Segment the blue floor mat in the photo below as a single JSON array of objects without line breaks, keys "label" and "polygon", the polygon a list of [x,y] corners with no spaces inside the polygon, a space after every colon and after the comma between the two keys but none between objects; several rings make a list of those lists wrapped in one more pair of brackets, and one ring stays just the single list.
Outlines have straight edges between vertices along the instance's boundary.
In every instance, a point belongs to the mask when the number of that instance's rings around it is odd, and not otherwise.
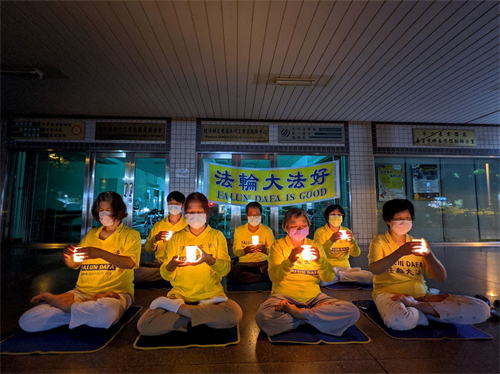
[{"label": "blue floor mat", "polygon": [[230,292],[254,292],[267,291],[271,291],[272,287],[272,282],[268,281],[269,282],[265,282],[249,283],[250,284],[235,282],[230,280],[229,278],[225,277],[224,280],[224,285],[225,291]]},{"label": "blue floor mat", "polygon": [[356,326],[352,326],[349,328],[339,337],[322,333],[312,326],[310,325],[300,325],[297,329],[279,334],[268,338],[270,342],[275,343],[304,344],[318,344],[322,343],[329,344],[361,344],[368,343],[372,340],[358,328]]},{"label": "blue floor mat", "polygon": [[189,327],[187,332],[175,331],[163,335],[155,336],[147,336],[139,335],[134,343],[133,347],[142,350],[167,349],[197,347],[220,347],[238,344],[240,341],[239,326],[228,329],[214,329],[204,325],[200,325],[193,328]]},{"label": "blue floor mat", "polygon": [[343,283],[338,283],[326,286],[325,288],[329,289],[330,290],[339,290],[346,289],[351,290],[356,289],[361,290],[371,290],[373,289],[373,285],[361,284],[354,282],[341,282]]},{"label": "blue floor mat", "polygon": [[[411,340],[439,340],[443,339],[456,340],[493,339],[492,336],[470,325],[461,325],[449,323],[442,323],[430,320],[428,326],[418,326],[411,330],[405,331],[398,331],[388,328],[384,323],[373,300],[362,300],[364,306],[359,310],[362,312],[388,335],[396,339]],[[358,306],[358,301],[351,301],[354,305]]]},{"label": "blue floor mat", "polygon": [[123,315],[119,321],[108,329],[80,326],[71,330],[66,326],[62,326],[58,328],[46,331],[30,333],[22,331],[6,339],[0,343],[0,354],[15,355],[40,354],[64,354],[89,353],[98,351],[105,347],[122,329],[129,322],[138,314],[142,307],[136,306],[131,306]]}]

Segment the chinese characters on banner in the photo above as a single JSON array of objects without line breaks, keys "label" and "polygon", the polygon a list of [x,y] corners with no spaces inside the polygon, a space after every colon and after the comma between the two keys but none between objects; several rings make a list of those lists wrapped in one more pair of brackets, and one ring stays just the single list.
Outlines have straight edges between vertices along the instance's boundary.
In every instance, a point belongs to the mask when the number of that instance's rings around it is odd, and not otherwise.
[{"label": "chinese characters on banner", "polygon": [[476,147],[475,130],[462,130],[440,129],[413,129],[413,145],[418,146],[433,146],[464,147]]},{"label": "chinese characters on banner", "polygon": [[432,200],[435,198],[440,196],[440,190],[438,174],[438,164],[412,164],[412,170],[413,184],[414,200]]},{"label": "chinese characters on banner", "polygon": [[316,202],[340,197],[338,161],[315,165],[292,168],[260,169],[244,168],[228,166],[212,163],[204,163],[204,180],[205,190],[210,201],[236,205],[245,205],[253,201],[258,202],[265,206],[282,206]]},{"label": "chinese characters on banner", "polygon": [[389,201],[393,199],[404,199],[405,195],[404,186],[403,169],[402,165],[377,165],[378,185],[379,186],[378,197],[379,201]]}]

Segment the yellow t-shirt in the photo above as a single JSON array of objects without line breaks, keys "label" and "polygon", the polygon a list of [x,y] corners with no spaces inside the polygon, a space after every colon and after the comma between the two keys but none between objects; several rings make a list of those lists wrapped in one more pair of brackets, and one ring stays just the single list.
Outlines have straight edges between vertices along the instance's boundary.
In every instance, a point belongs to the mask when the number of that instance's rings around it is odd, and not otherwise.
[{"label": "yellow t-shirt", "polygon": [[[409,294],[415,298],[424,296],[428,291],[423,274],[428,274],[428,270],[423,256],[408,255],[402,257],[385,272],[379,275],[375,275],[373,281],[373,291],[372,296],[385,292]],[[399,247],[393,240],[388,231],[386,233],[376,236],[372,241],[370,245],[368,257],[369,264],[373,263],[386,257],[398,249]],[[413,237],[407,234],[406,237],[406,242],[412,241]]]},{"label": "yellow t-shirt", "polygon": [[320,255],[318,262],[312,261],[304,261],[300,255],[294,264],[288,258],[291,252],[295,248],[290,239],[287,235],[286,237],[278,240],[271,247],[269,257],[269,276],[273,284],[272,289],[272,294],[283,294],[301,302],[306,302],[318,296],[321,292],[319,284],[320,279],[324,281],[329,282],[333,280],[335,275],[333,269],[327,260],[322,246],[317,242],[306,238],[303,245],[310,245],[319,249]]},{"label": "yellow t-shirt", "polygon": [[155,258],[158,262],[162,263],[164,259],[164,255],[167,242],[163,242],[163,240],[157,241],[155,237],[159,232],[164,231],[171,231],[175,233],[184,229],[188,225],[186,220],[184,216],[181,216],[181,219],[174,225],[171,224],[167,217],[155,223],[150,232],[146,241],[145,246],[145,251],[150,252],[156,251]]},{"label": "yellow t-shirt", "polygon": [[[326,225],[316,230],[313,239],[323,245],[329,262],[334,268],[346,267],[350,267],[349,256],[357,257],[361,253],[359,245],[355,241],[354,236],[350,243],[346,240],[337,240],[334,244],[330,239],[334,233],[327,223]],[[349,229],[342,226],[340,226],[339,230],[345,230],[349,233],[353,234]]]},{"label": "yellow t-shirt", "polygon": [[257,235],[259,236],[259,245],[266,245],[269,252],[269,249],[275,240],[272,230],[267,226],[260,224],[258,230],[253,233],[248,230],[248,223],[237,228],[234,233],[233,250],[234,254],[239,257],[239,263],[248,263],[266,261],[268,257],[268,255],[261,252],[251,253],[245,254],[244,248],[252,244],[252,236]]},{"label": "yellow t-shirt", "polygon": [[[95,296],[98,293],[112,291],[118,293],[125,293],[134,296],[134,284],[133,286],[134,273],[134,269],[121,269],[102,259],[86,259],[78,267],[80,271],[75,289],[87,295]],[[78,245],[80,247],[96,247],[117,255],[126,256],[130,257],[135,263],[135,268],[139,267],[141,248],[141,240],[139,232],[128,227],[121,223],[113,234],[104,240],[100,239],[99,235],[104,226],[97,228],[93,228],[89,231]]]},{"label": "yellow t-shirt", "polygon": [[[221,284],[222,277],[228,274],[231,265],[227,247],[227,241],[223,234],[219,231],[207,225],[206,229],[198,236],[193,235],[189,230],[189,226],[182,230],[174,234],[167,244],[165,255],[165,260],[160,269],[162,277],[171,282],[173,289],[166,295],[170,298],[181,298],[186,301],[190,302],[194,302],[218,296],[225,296],[223,288]],[[177,267],[173,272],[169,272],[166,268],[171,259],[177,255],[182,260],[186,260],[186,247],[191,245],[198,246],[208,253],[213,255],[216,260],[215,264],[211,266],[205,263],[199,265],[182,267]]]}]

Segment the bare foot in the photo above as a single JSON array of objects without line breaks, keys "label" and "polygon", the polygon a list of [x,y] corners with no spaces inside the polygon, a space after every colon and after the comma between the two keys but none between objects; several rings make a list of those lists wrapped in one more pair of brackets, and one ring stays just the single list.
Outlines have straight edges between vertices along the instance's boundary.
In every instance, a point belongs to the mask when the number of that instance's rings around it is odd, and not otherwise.
[{"label": "bare foot", "polygon": [[289,314],[293,317],[298,319],[305,320],[306,318],[303,314],[302,310],[295,305],[291,303],[286,300],[282,300],[276,307],[275,310],[285,312]]},{"label": "bare foot", "polygon": [[47,300],[54,296],[54,295],[48,292],[44,292],[31,298],[30,302],[33,303],[48,302]]},{"label": "bare foot", "polygon": [[102,292],[95,295],[95,299],[97,300],[101,298],[111,298],[120,299],[120,295],[112,291],[108,291],[110,292]]}]

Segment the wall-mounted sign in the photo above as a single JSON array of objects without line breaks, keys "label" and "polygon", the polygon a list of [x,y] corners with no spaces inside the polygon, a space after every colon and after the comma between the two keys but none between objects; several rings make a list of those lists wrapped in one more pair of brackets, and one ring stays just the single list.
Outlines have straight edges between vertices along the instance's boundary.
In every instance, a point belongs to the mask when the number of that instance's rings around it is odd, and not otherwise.
[{"label": "wall-mounted sign", "polygon": [[223,142],[234,142],[257,143],[269,143],[269,125],[250,125],[246,126],[238,125],[217,125],[201,124],[201,141],[204,142],[208,141]]},{"label": "wall-mounted sign", "polygon": [[378,184],[379,188],[378,195],[378,201],[389,201],[393,199],[405,199],[404,182],[404,170],[402,164],[396,165],[389,164],[389,165],[377,165]]},{"label": "wall-mounted sign", "polygon": [[331,143],[344,144],[344,136],[343,127],[331,127],[318,125],[320,126],[278,126],[279,135],[278,139],[280,143],[286,142],[303,143]]},{"label": "wall-mounted sign", "polygon": [[166,137],[166,123],[129,123],[107,122],[97,122],[96,127],[95,140],[132,140],[155,141],[164,141]]},{"label": "wall-mounted sign", "polygon": [[189,169],[184,169],[178,168],[180,169],[175,169],[175,176],[178,178],[189,178],[189,173],[190,175]]},{"label": "wall-mounted sign", "polygon": [[438,172],[438,164],[412,164],[413,189],[414,195],[414,200],[434,200],[435,198],[440,196],[440,188]]},{"label": "wall-mounted sign", "polygon": [[85,122],[50,120],[44,120],[42,121],[13,121],[8,123],[7,133],[7,137],[22,139],[51,140],[84,140],[85,136]]},{"label": "wall-mounted sign", "polygon": [[294,205],[339,198],[340,194],[339,183],[339,162],[335,161],[311,166],[304,166],[292,168],[270,168],[264,169],[233,167],[214,163],[204,163],[204,184],[208,200],[233,205],[245,205],[253,201],[258,202],[265,206],[281,206]]},{"label": "wall-mounted sign", "polygon": [[460,147],[476,147],[476,143],[475,130],[461,130],[439,129],[413,129],[413,144],[416,146],[437,146]]}]

